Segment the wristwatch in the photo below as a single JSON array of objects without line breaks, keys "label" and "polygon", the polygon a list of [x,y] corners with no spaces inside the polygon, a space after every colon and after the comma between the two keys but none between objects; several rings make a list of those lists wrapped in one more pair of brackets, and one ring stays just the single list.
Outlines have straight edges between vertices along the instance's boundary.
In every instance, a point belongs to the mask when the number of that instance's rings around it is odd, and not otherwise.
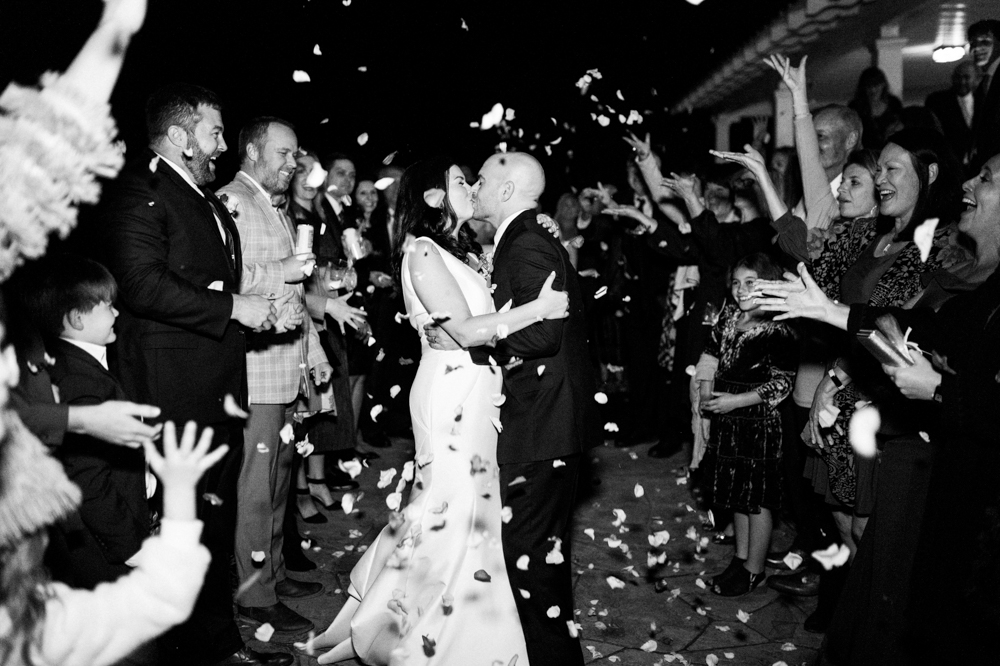
[{"label": "wristwatch", "polygon": [[834,368],[830,368],[827,372],[827,374],[831,379],[837,389],[839,390],[843,388],[845,384],[841,381],[836,372]]}]

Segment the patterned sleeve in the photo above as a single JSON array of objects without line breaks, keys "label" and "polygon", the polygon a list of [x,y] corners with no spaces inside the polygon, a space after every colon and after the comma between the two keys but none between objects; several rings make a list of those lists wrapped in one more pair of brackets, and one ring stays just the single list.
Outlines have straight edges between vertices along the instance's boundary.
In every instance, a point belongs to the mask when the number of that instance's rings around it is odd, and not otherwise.
[{"label": "patterned sleeve", "polygon": [[772,408],[776,408],[789,395],[794,384],[798,361],[798,348],[796,339],[790,328],[783,324],[778,324],[767,338],[765,342],[768,362],[768,371],[770,379],[756,390],[761,399]]},{"label": "patterned sleeve", "polygon": [[713,327],[706,344],[702,353],[721,360],[722,352],[721,348],[726,324],[732,313],[728,308],[724,308],[717,321]]},{"label": "patterned sleeve", "polygon": [[835,241],[828,242],[823,252],[814,262],[812,275],[817,284],[829,298],[837,300],[840,296],[840,283],[844,274],[857,260],[860,254],[874,236],[875,220],[859,219],[850,223],[844,233],[837,237]]}]

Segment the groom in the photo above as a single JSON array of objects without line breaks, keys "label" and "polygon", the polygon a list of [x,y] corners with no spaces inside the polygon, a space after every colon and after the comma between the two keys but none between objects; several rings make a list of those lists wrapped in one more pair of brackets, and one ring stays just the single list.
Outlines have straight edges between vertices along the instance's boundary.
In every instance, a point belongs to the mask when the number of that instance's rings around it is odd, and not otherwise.
[{"label": "groom", "polygon": [[[512,519],[503,526],[502,539],[507,568],[526,641],[529,663],[550,666],[583,664],[582,651],[575,631],[571,582],[570,527],[582,455],[592,443],[596,430],[591,425],[595,387],[589,368],[582,297],[572,265],[560,241],[536,220],[536,209],[545,185],[544,171],[537,160],[524,153],[508,153],[491,156],[480,170],[475,203],[475,218],[487,221],[497,228],[491,282],[495,285],[493,297],[498,310],[510,302],[514,307],[533,301],[551,272],[557,273],[553,288],[569,292],[569,318],[540,321],[499,341],[494,348],[483,347],[470,350],[474,362],[483,365],[491,362],[503,367],[505,401],[501,409],[501,429],[497,451],[502,505],[511,509]],[[550,608],[558,607],[558,618],[548,615]]]}]

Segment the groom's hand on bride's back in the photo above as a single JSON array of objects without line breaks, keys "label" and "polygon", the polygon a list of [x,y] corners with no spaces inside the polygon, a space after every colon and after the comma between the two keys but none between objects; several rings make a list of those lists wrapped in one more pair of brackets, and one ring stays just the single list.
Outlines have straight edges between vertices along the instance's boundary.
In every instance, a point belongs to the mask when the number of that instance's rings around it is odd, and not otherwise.
[{"label": "groom's hand on bride's back", "polygon": [[457,350],[462,348],[447,332],[435,323],[431,322],[424,326],[425,335],[431,348],[436,350],[445,351]]}]

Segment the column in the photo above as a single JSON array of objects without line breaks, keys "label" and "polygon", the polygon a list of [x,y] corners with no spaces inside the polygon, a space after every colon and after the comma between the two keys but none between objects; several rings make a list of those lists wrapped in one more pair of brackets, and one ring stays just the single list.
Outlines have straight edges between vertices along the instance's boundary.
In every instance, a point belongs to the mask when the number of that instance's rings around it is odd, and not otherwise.
[{"label": "column", "polygon": [[890,93],[903,100],[903,57],[902,50],[908,41],[905,37],[900,37],[899,24],[888,24],[881,26],[880,37],[875,44],[875,65],[884,72],[888,80]]}]

